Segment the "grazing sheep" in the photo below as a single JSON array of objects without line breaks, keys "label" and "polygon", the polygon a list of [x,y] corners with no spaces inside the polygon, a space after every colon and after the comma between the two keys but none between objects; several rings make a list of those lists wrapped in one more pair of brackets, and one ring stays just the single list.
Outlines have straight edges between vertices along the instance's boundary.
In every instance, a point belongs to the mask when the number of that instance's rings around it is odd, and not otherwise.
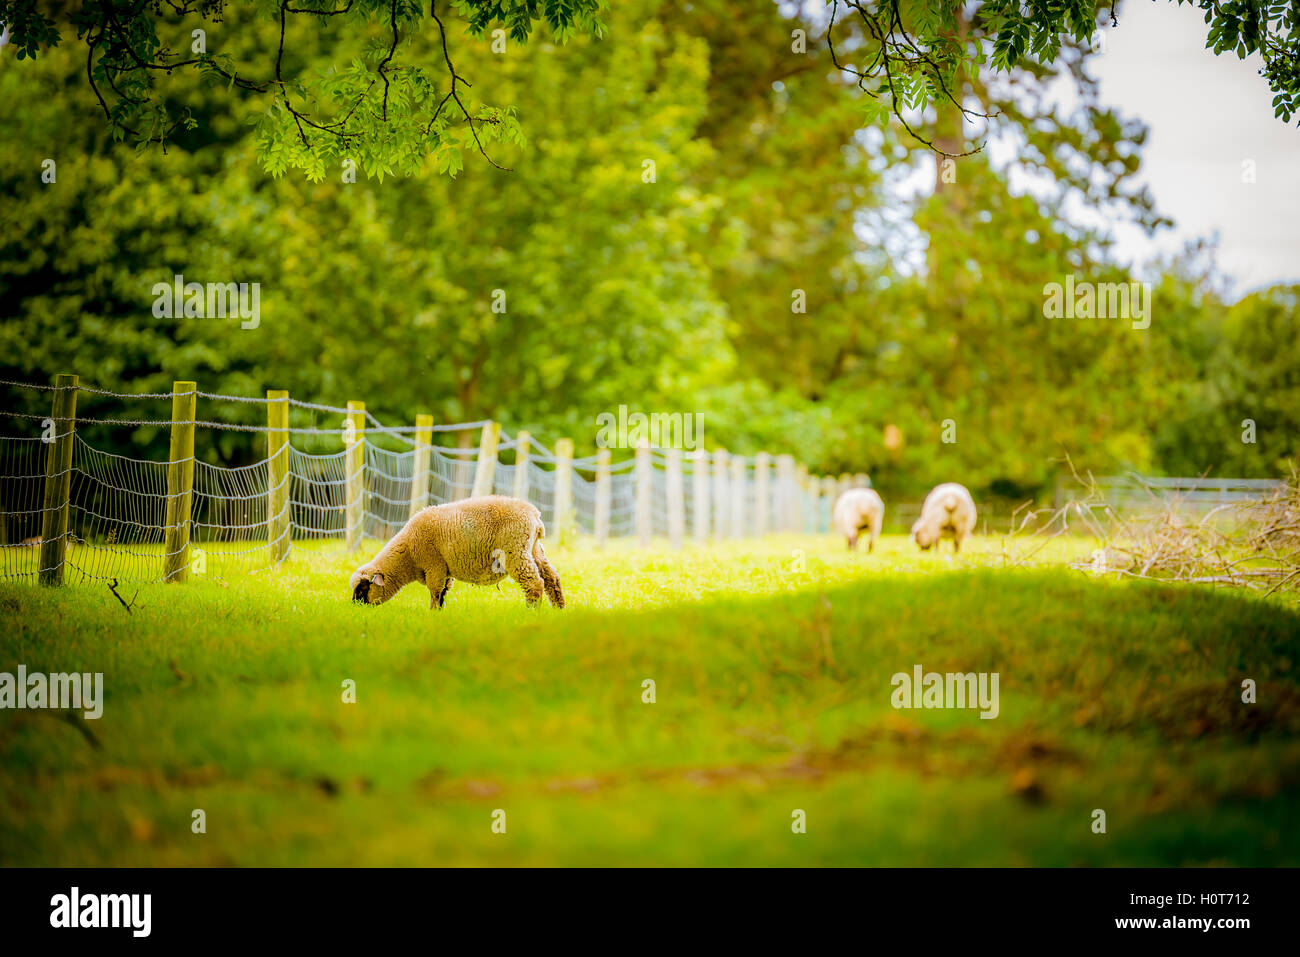
[{"label": "grazing sheep", "polygon": [[869,532],[868,552],[872,552],[882,526],[884,505],[878,493],[872,489],[856,488],[842,493],[835,503],[832,514],[832,527],[845,536],[850,550],[856,550],[859,534],[865,530]]},{"label": "grazing sheep", "polygon": [[969,491],[959,483],[944,483],[934,488],[925,499],[920,516],[913,525],[911,531],[912,538],[923,551],[936,546],[945,534],[951,534],[954,541],[954,553],[958,552],[962,541],[973,532],[976,522],[976,508]]},{"label": "grazing sheep", "polygon": [[545,533],[539,510],[527,501],[494,494],[422,509],[389,541],[374,559],[358,568],[349,579],[354,601],[378,605],[392,598],[404,586],[418,579],[430,590],[431,608],[442,608],[453,578],[479,585],[493,585],[509,575],[522,586],[528,606],[536,605],[544,590],[552,606],[565,607],[559,577],[546,558],[541,541]]}]

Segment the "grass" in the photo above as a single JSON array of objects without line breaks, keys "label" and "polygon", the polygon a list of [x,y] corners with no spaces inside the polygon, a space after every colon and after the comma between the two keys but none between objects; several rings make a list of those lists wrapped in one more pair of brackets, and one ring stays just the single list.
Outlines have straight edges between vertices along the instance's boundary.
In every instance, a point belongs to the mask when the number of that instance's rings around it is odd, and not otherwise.
[{"label": "grass", "polygon": [[[103,584],[41,589],[26,583],[0,583],[0,670],[104,672],[104,717],[82,722],[53,712],[0,710],[0,862],[9,865],[1289,865],[1300,864],[1300,726],[1300,615],[1281,602],[1223,590],[1100,580],[1059,566],[1088,543],[1054,541],[1035,568],[1000,568],[996,540],[979,540],[956,561],[887,536],[872,555],[850,555],[831,537],[778,538],[687,550],[551,549],[570,608],[526,610],[517,587],[455,586],[440,614],[416,585],[382,608],[351,605],[345,579],[355,563],[334,546],[300,547],[280,570],[230,580],[142,587],[129,615]],[[998,672],[1000,716],[982,721],[975,710],[894,710],[890,677],[919,663],[928,671]],[[1241,703],[1242,679],[1257,681],[1258,703]],[[193,809],[206,812],[206,833],[191,832]],[[1106,834],[1093,833],[1093,809],[1106,811]],[[807,833],[792,833],[794,810],[806,812]],[[343,681],[355,681],[356,704],[342,702]],[[655,681],[655,704],[642,703],[644,679]],[[495,810],[505,811],[506,833],[491,830]]]}]

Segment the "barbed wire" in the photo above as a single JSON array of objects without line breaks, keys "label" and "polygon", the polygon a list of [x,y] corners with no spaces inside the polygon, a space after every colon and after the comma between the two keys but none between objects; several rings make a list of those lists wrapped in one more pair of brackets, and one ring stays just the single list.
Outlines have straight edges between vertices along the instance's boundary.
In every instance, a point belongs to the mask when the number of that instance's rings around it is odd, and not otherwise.
[{"label": "barbed wire", "polygon": [[[78,384],[76,391],[124,399],[159,398],[172,398],[175,393],[119,393]],[[0,385],[4,385],[41,391],[61,391],[60,387],[55,385],[26,382],[0,378]]]}]

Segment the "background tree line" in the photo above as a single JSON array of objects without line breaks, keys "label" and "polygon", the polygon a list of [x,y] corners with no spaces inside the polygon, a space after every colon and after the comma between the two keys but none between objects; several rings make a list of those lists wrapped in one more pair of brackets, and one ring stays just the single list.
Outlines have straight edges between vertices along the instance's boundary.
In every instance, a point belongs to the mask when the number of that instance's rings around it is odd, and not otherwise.
[{"label": "background tree line", "polygon": [[[966,77],[962,94],[998,111],[1036,188],[1026,193],[982,151],[945,162],[897,125],[863,127],[864,94],[831,60],[824,21],[775,4],[628,0],[605,12],[603,38],[577,34],[563,47],[540,35],[493,52],[491,38],[456,37],[457,71],[474,77],[474,101],[511,104],[527,137],[495,140],[491,163],[463,160],[456,176],[435,152],[411,178],[347,176],[346,156],[319,180],[266,173],[262,102],[196,72],[170,78],[197,122],[174,133],[166,152],[116,142],[84,80],[84,55],[71,44],[49,48],[31,65],[0,55],[7,160],[0,172],[0,376],[32,380],[71,370],[98,387],[154,392],[191,377],[205,390],[260,396],[267,387],[334,404],[361,397],[381,420],[407,423],[424,410],[445,421],[493,417],[546,438],[569,434],[582,452],[594,447],[597,415],[623,404],[645,411],[703,411],[706,443],[739,452],[793,452],[815,472],[869,471],[878,486],[910,494],[946,477],[1013,498],[1049,489],[1065,453],[1087,469],[1253,476],[1279,475],[1300,444],[1300,286],[1264,290],[1229,306],[1205,249],[1156,266],[1151,327],[1110,319],[1045,319],[1043,285],[1064,280],[1124,282],[1137,277],[1114,254],[1108,224],[1128,220],[1154,231],[1162,222],[1149,196],[1134,188],[1145,128],[1097,101],[1086,44],[1068,43],[1054,63]],[[261,282],[263,319],[255,331],[228,320],[154,318],[151,287],[177,273],[189,280]],[[273,58],[280,30],[240,7],[208,27],[208,45],[241,60]],[[287,23],[294,73],[331,70],[337,59],[313,21]],[[99,431],[90,440],[115,452],[165,455],[166,435],[145,427]],[[926,135],[955,155],[975,145],[955,108],[922,113]],[[246,462],[266,454],[254,434],[220,433],[199,453],[215,461]],[[917,200],[899,196],[900,173],[932,164],[935,189]],[[438,34],[413,36],[404,56],[419,63],[441,57]],[[129,407],[84,397],[87,414],[159,413],[160,405]],[[259,422],[258,407],[210,408],[211,416]],[[6,390],[5,408],[41,412],[41,401]],[[1070,109],[1055,100],[1062,82],[1076,92]],[[1257,443],[1243,443],[1243,419],[1255,422]],[[941,441],[944,420],[955,422],[956,443]],[[55,160],[56,181],[42,182],[44,160]]]}]

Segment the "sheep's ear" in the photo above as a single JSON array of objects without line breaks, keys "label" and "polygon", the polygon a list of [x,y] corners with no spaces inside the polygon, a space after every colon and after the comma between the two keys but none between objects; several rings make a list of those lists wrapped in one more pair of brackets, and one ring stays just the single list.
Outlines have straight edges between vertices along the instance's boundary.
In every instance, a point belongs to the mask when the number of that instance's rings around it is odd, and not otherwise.
[{"label": "sheep's ear", "polygon": [[382,572],[378,572],[373,575],[371,582],[374,586],[382,589],[384,586],[384,577]]}]

